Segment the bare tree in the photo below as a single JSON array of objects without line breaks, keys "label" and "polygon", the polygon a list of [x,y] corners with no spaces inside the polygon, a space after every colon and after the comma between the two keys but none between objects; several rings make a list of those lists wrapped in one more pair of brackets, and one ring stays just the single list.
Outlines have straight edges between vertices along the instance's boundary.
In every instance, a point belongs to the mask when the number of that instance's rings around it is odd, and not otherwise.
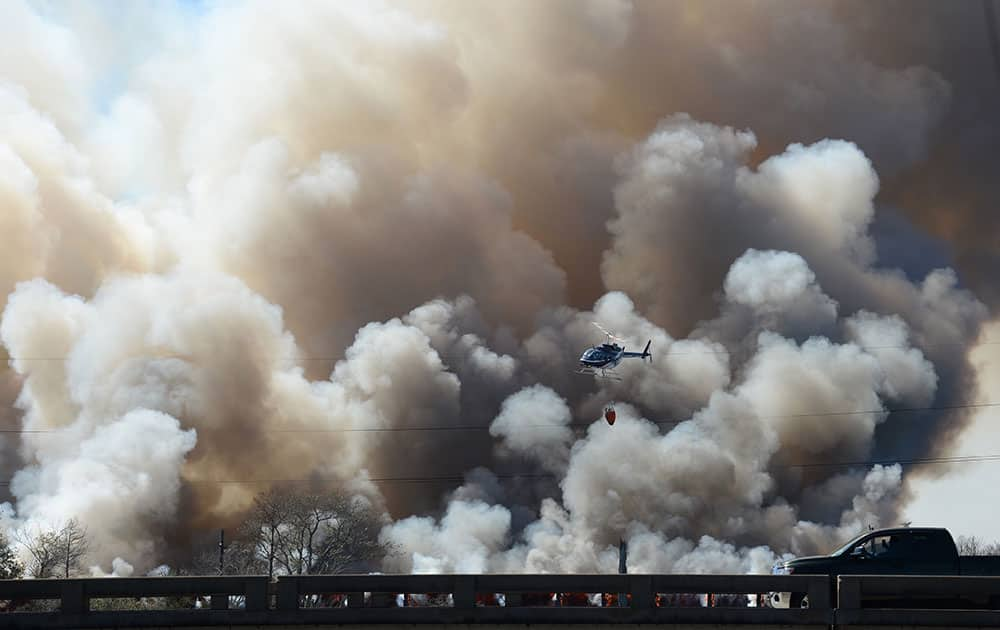
[{"label": "bare tree", "polygon": [[287,526],[287,520],[296,502],[288,493],[272,489],[255,497],[253,508],[238,533],[241,542],[252,550],[252,555],[266,562],[266,570],[269,577],[273,577],[275,569],[275,561],[279,543],[282,538],[282,528]]},{"label": "bare tree", "polygon": [[386,543],[380,542],[379,537],[382,524],[378,513],[369,505],[343,496],[336,517],[328,522],[325,527],[325,534],[318,545],[313,564],[313,573],[342,573],[382,558],[391,551]]},{"label": "bare tree", "polygon": [[338,573],[354,568],[362,569],[384,557],[389,550],[386,544],[378,541],[382,523],[379,514],[363,501],[338,490],[323,492],[294,492],[273,490],[257,497],[252,510],[240,532],[240,537],[244,544],[253,549],[255,557],[266,563],[268,575],[295,574]]},{"label": "bare tree", "polygon": [[73,518],[59,531],[59,540],[61,547],[61,558],[64,569],[64,577],[69,578],[71,570],[79,569],[85,556],[88,552],[90,546],[86,528]]},{"label": "bare tree", "polygon": [[[236,538],[229,541],[224,547],[222,561],[222,574],[227,575],[259,575],[266,570],[266,565],[256,554],[251,541],[244,538]],[[178,569],[176,574],[199,575],[214,575],[219,573],[219,552],[217,540],[214,534],[196,546],[192,563],[187,567]]]},{"label": "bare tree", "polygon": [[995,541],[988,543],[981,539],[973,535],[974,536],[960,536],[955,540],[959,555],[974,556],[1000,555],[1000,541]]},{"label": "bare tree", "polygon": [[22,530],[17,535],[18,542],[24,547],[29,556],[27,571],[30,576],[36,578],[44,578],[53,577],[59,564],[58,549],[58,538],[55,531],[50,530],[33,533]]},{"label": "bare tree", "polygon": [[291,495],[291,506],[285,526],[279,529],[279,539],[278,556],[286,573],[297,574],[306,574],[315,573],[314,561],[319,543],[323,539],[326,525],[337,518],[340,498],[337,494],[321,494],[304,493]]},{"label": "bare tree", "polygon": [[[391,550],[389,545],[379,541],[382,526],[381,515],[366,502],[339,490],[324,492],[301,492],[273,489],[257,496],[244,521],[224,548],[223,574],[258,575],[265,572],[268,576],[295,574],[339,573],[351,570],[363,571],[380,562]],[[192,563],[181,571],[188,574],[207,575],[219,573],[219,552],[214,534],[196,545]]]},{"label": "bare tree", "polygon": [[982,544],[978,537],[974,536],[960,536],[955,539],[955,542],[959,555],[966,555],[970,556],[979,555],[979,551]]},{"label": "bare tree", "polygon": [[18,542],[23,545],[30,557],[27,569],[29,574],[35,578],[49,578],[61,575],[68,578],[71,574],[79,571],[83,560],[89,550],[89,541],[86,528],[74,518],[60,528],[39,531],[33,534],[26,532],[20,533]]}]

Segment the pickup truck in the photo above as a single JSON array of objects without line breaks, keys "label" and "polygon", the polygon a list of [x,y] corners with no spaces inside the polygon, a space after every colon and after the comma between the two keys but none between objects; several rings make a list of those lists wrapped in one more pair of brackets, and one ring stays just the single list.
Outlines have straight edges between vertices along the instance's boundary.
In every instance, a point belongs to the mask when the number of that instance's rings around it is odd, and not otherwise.
[{"label": "pickup truck", "polygon": [[[1000,575],[1000,556],[960,556],[950,532],[942,528],[906,528],[883,529],[867,532],[849,541],[828,555],[795,558],[775,564],[772,573],[779,575],[797,574],[828,575],[834,578],[839,575],[885,574],[890,575],[957,575],[990,576]],[[808,607],[808,597],[803,593],[769,593],[769,603],[775,608]],[[836,602],[835,579],[832,585],[831,601]]]}]

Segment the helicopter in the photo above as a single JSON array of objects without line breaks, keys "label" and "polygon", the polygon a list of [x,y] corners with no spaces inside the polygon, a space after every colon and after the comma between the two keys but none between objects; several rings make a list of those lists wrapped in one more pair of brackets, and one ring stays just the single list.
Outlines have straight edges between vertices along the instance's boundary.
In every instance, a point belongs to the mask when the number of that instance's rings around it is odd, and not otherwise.
[{"label": "helicopter", "polygon": [[[591,322],[607,336],[607,341],[603,344],[591,347],[584,351],[579,360],[580,368],[577,372],[583,374],[593,374],[605,378],[621,380],[618,376],[608,374],[625,358],[649,358],[651,363],[651,355],[649,351],[652,340],[648,341],[643,352],[627,352],[624,347],[624,340],[619,338],[596,322]],[[617,345],[620,341],[623,345]]]}]

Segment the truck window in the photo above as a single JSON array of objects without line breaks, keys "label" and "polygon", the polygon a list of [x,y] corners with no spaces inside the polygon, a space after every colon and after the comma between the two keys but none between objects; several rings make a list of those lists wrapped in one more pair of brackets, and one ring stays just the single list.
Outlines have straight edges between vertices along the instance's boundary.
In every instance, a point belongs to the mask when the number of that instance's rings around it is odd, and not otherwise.
[{"label": "truck window", "polygon": [[945,532],[922,531],[912,532],[913,531],[874,536],[860,545],[864,553],[872,557],[899,558],[918,558],[923,561],[951,561],[955,556],[953,544]]},{"label": "truck window", "polygon": [[882,535],[880,536],[874,536],[870,538],[856,548],[861,550],[864,554],[874,558],[889,553],[893,543],[891,535]]},{"label": "truck window", "polygon": [[860,540],[865,537],[867,533],[856,536],[833,551],[830,555],[840,555],[847,552],[849,550],[854,550],[857,546]]}]

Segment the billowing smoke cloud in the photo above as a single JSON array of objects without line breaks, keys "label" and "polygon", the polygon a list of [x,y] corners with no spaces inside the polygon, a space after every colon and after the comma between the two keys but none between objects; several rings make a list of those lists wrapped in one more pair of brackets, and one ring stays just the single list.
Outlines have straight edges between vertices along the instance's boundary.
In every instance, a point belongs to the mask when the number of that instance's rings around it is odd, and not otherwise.
[{"label": "billowing smoke cloud", "polygon": [[429,517],[411,517],[402,520],[387,528],[383,535],[385,539],[400,546],[407,553],[398,566],[390,560],[390,568],[415,573],[484,573],[490,570],[489,557],[505,544],[509,535],[511,520],[510,512],[503,506],[486,504],[480,501],[455,500],[450,503],[439,524]]},{"label": "billowing smoke cloud", "polygon": [[[114,542],[134,539],[121,533],[125,527],[138,527],[137,535],[151,536],[147,521],[165,524],[177,519],[196,525],[246,507],[256,487],[214,483],[232,480],[262,483],[331,475],[347,480],[365,476],[365,469],[395,444],[371,429],[430,425],[437,417],[457,417],[459,380],[447,371],[421,331],[397,320],[365,326],[325,382],[308,382],[296,360],[300,353],[284,328],[280,310],[262,299],[233,278],[178,271],[164,276],[123,277],[107,282],[89,304],[40,280],[22,284],[10,297],[0,330],[5,347],[18,358],[11,362],[25,381],[19,403],[25,409],[22,457],[33,464],[17,473],[12,486],[20,516],[44,525],[77,515],[96,525],[111,520],[99,530],[111,552],[125,554]],[[189,483],[183,506],[178,506],[181,476]],[[165,540],[141,540],[151,551]],[[44,357],[67,357],[63,360],[37,360]]]},{"label": "billowing smoke cloud", "polygon": [[573,436],[568,426],[571,421],[571,410],[553,390],[537,385],[521,390],[504,401],[500,413],[490,426],[490,434],[501,438],[500,447],[539,461],[543,467],[557,473],[564,472],[569,456],[569,449]]},{"label": "billowing smoke cloud", "polygon": [[[16,53],[0,60],[0,282],[4,305],[0,337],[11,367],[2,377],[5,427],[25,430],[0,448],[11,494],[2,525],[17,533],[80,519],[96,537],[88,564],[95,575],[125,575],[184,560],[200,530],[237,523],[256,492],[283,483],[340,483],[388,513],[383,539],[396,546],[387,571],[614,571],[619,539],[629,540],[634,571],[759,572],[781,554],[818,552],[866,527],[897,522],[919,469],[872,464],[943,453],[961,437],[969,399],[992,400],[988,371],[966,359],[998,297],[989,275],[996,257],[994,157],[998,87],[981,88],[971,75],[981,20],[931,3],[907,4],[905,25],[888,4],[587,1],[474,5],[432,1],[398,3],[192,6],[186,3],[123,11],[116,4],[37,8],[14,2],[0,8],[0,33]],[[631,352],[651,341],[651,360],[626,359],[610,381],[574,373],[579,352],[606,339],[593,323],[609,328]],[[599,417],[607,403],[619,411],[614,427]]]},{"label": "billowing smoke cloud", "polygon": [[796,254],[772,251],[762,252],[751,249],[734,263],[725,279],[724,289],[727,300],[734,305],[739,305],[752,317],[761,321],[760,325],[772,330],[779,330],[791,335],[821,331],[835,321],[837,313],[837,303],[824,294],[815,283],[815,275],[808,267],[804,259]]}]

